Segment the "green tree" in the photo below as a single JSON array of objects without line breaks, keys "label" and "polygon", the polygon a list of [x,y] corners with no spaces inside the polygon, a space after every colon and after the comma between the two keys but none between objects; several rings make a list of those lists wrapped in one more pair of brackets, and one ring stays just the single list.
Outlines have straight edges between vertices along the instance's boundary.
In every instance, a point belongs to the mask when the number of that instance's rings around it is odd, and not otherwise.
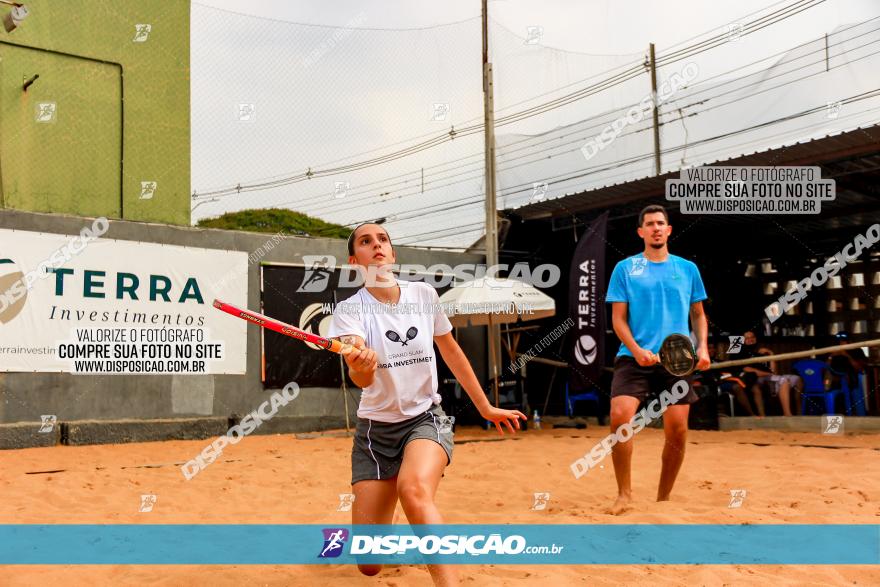
[{"label": "green tree", "polygon": [[340,225],[326,222],[292,210],[272,208],[268,209],[251,209],[227,213],[215,218],[199,220],[198,227],[270,233],[282,232],[286,234],[347,239],[351,229]]}]

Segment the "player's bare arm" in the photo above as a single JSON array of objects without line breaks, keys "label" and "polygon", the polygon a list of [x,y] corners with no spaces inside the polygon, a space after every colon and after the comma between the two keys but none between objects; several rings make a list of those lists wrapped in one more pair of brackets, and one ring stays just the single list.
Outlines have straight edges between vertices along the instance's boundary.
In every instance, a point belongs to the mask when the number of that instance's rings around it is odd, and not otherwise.
[{"label": "player's bare arm", "polygon": [[500,433],[504,434],[501,424],[505,425],[511,433],[515,433],[514,427],[520,429],[519,419],[527,420],[526,416],[518,410],[504,410],[491,405],[482,389],[469,361],[451,333],[433,337],[438,348],[443,359],[449,367],[455,377],[460,383],[483,418],[493,422]]},{"label": "player's bare arm", "polygon": [[354,335],[345,335],[336,338],[346,346],[341,353],[349,369],[349,376],[355,385],[362,388],[372,385],[377,366],[376,355],[375,351],[366,347],[364,340],[360,336]]},{"label": "player's bare arm", "polygon": [[635,340],[628,323],[628,304],[625,302],[614,302],[612,305],[612,322],[614,331],[623,344],[628,348],[637,362],[641,366],[649,366],[658,362],[657,356],[651,351],[640,347]]}]

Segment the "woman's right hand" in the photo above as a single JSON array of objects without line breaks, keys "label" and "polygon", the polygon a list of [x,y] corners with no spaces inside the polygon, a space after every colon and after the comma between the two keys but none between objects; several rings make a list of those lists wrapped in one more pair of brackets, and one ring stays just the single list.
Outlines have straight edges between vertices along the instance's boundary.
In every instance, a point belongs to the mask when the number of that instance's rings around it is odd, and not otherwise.
[{"label": "woman's right hand", "polygon": [[376,371],[377,367],[377,357],[376,352],[365,345],[363,340],[359,337],[344,337],[342,341],[347,345],[342,351],[343,357],[350,370],[363,374],[370,374]]}]

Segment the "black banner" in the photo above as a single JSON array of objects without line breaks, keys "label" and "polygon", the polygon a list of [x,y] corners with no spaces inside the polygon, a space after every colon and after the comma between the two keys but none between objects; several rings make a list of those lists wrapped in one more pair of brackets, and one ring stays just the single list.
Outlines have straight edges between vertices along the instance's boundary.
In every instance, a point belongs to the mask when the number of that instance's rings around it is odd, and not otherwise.
[{"label": "black banner", "polygon": [[[262,266],[262,313],[311,333],[327,337],[335,304],[354,295],[361,285],[352,269],[335,268],[335,260],[327,256],[304,256],[307,267],[268,265]],[[264,387],[271,389],[282,388],[293,380],[302,387],[340,387],[342,382],[339,356],[298,340],[265,329],[263,347],[265,376]],[[448,376],[445,365],[437,370],[441,380]],[[407,276],[406,281],[423,281],[425,276]],[[441,296],[450,286],[446,285],[435,288]]]},{"label": "black banner", "polygon": [[605,212],[590,225],[581,238],[575,250],[570,269],[571,278],[569,292],[569,314],[574,323],[571,335],[567,338],[570,346],[570,392],[575,393],[598,387],[604,362],[605,314],[605,252],[608,212]]},{"label": "black banner", "polygon": [[[324,270],[314,267],[262,266],[263,289],[263,314],[324,337],[328,333],[335,300],[341,301],[353,295],[358,288],[338,288],[340,270],[334,268]],[[342,380],[339,356],[303,342],[265,329],[263,350],[265,359],[265,377],[264,386],[271,389],[282,388],[293,380],[302,387],[340,387]]]}]

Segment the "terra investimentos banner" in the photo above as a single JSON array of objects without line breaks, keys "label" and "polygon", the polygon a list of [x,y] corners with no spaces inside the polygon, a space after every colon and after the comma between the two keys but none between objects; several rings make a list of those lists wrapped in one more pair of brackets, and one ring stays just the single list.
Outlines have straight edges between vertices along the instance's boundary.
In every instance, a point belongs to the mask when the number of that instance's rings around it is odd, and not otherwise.
[{"label": "terra investimentos banner", "polygon": [[247,323],[217,311],[211,305],[216,298],[245,308],[247,299],[247,253],[233,252],[99,238],[108,228],[107,219],[99,219],[76,235],[60,235],[0,229],[0,372],[64,372],[90,374],[245,374]]}]

